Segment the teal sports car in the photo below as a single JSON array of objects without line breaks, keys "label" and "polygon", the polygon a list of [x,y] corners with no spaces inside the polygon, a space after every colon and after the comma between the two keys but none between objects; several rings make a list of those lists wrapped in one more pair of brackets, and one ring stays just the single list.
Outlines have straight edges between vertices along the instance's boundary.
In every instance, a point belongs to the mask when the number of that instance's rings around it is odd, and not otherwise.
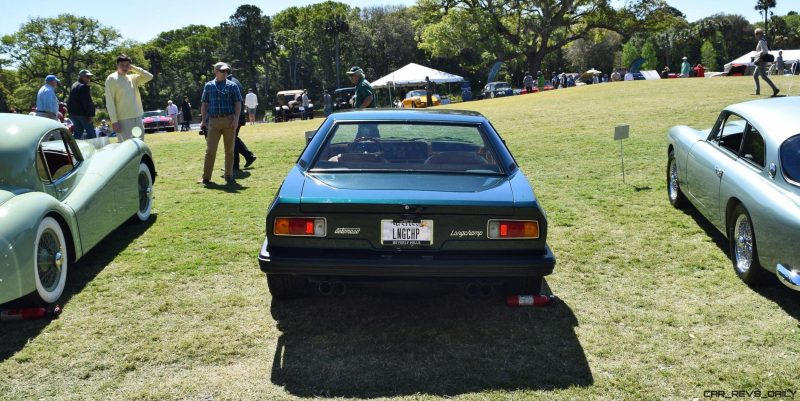
[{"label": "teal sports car", "polygon": [[153,200],[153,184],[156,174],[151,152],[139,138],[109,145],[107,138],[76,140],[64,126],[53,120],[29,115],[0,114],[0,304],[28,296],[38,303],[47,304],[58,302],[64,289],[69,266],[77,261],[108,234],[128,219],[145,221],[150,218]]},{"label": "teal sports car", "polygon": [[753,101],[731,105],[721,112],[713,128],[706,130],[696,130],[686,126],[671,127],[668,135],[667,164],[667,181],[668,199],[673,206],[680,208],[690,203],[728,239],[730,255],[735,273],[748,285],[757,285],[772,273],[792,290],[800,290],[800,160],[800,97],[788,97]]},{"label": "teal sports car", "polygon": [[480,113],[448,110],[394,110],[337,112],[327,118],[314,134],[284,181],[270,206],[266,219],[266,236],[259,255],[260,268],[265,272],[271,294],[277,299],[301,296],[314,287],[324,294],[343,294],[349,282],[393,279],[456,280],[466,282],[468,294],[489,295],[498,287],[516,294],[539,294],[543,277],[553,272],[555,259],[547,243],[547,220],[530,184],[494,127]]}]

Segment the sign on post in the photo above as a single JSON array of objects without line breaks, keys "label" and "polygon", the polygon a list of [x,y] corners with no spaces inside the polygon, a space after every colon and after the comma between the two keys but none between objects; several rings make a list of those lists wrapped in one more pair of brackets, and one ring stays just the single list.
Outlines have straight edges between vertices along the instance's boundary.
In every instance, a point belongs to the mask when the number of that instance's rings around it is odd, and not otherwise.
[{"label": "sign on post", "polygon": [[624,157],[623,140],[629,138],[629,129],[630,127],[628,123],[624,125],[620,125],[615,127],[614,136],[614,140],[619,141],[620,145],[620,150],[621,164],[623,183],[625,183]]}]

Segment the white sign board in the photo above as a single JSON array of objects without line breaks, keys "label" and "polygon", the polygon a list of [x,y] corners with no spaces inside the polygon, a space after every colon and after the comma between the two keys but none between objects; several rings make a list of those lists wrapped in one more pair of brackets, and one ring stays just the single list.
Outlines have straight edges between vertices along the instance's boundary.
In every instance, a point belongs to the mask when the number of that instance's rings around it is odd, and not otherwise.
[{"label": "white sign board", "polygon": [[614,136],[614,140],[620,140],[629,138],[629,125],[621,125],[616,127],[615,126]]}]

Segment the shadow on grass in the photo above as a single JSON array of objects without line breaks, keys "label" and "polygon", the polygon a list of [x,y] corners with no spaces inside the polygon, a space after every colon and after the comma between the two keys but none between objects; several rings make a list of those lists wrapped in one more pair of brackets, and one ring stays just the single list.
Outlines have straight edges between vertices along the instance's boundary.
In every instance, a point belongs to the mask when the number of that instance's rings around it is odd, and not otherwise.
[{"label": "shadow on grass", "polygon": [[[69,265],[66,284],[63,294],[59,300],[64,309],[64,313],[69,313],[69,300],[81,291],[120,253],[131,243],[157,221],[158,216],[154,213],[147,222],[141,223],[129,221],[125,223],[112,232],[79,260]],[[42,332],[52,319],[46,318],[37,320],[0,322],[0,362],[4,361],[22,349],[30,341]],[[11,304],[11,307],[23,307],[29,305],[22,305],[20,300]]]},{"label": "shadow on grass", "polygon": [[[800,321],[800,294],[783,285],[774,274],[768,272],[764,283],[751,289],[760,295],[774,302],[796,320]],[[688,208],[683,211],[695,220],[695,221],[714,242],[721,251],[729,257],[730,253],[729,244],[727,238],[720,233],[713,224],[712,224],[694,208]],[[734,274],[732,266],[729,271]]]},{"label": "shadow on grass", "polygon": [[272,368],[272,382],[283,387],[291,394],[303,397],[387,397],[420,394],[452,396],[473,392],[497,390],[549,390],[593,385],[593,377],[585,355],[574,331],[578,321],[568,306],[563,303],[541,308],[509,308],[500,296],[484,299],[466,299],[461,290],[452,289],[434,294],[399,294],[352,292],[341,298],[314,297],[288,301],[272,300],[271,313],[282,333],[278,340]]}]

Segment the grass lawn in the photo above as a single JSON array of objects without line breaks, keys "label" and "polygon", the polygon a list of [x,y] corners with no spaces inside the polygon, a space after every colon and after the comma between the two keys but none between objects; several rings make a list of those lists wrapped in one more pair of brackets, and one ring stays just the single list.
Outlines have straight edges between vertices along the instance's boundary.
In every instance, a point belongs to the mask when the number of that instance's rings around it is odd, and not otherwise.
[{"label": "grass lawn", "polygon": [[[241,135],[259,158],[238,180],[239,186],[203,188],[195,183],[201,173],[205,142],[195,132],[148,135],[158,171],[154,215],[150,224],[122,226],[70,269],[63,316],[53,321],[0,322],[0,399],[62,400],[276,400],[325,397],[338,398],[498,400],[601,400],[706,399],[705,391],[800,390],[800,296],[777,283],[754,291],[737,280],[729,261],[724,240],[697,212],[673,210],[666,198],[666,129],[683,123],[698,128],[710,128],[722,106],[753,99],[751,77],[626,82],[583,87],[448,106],[479,111],[493,121],[524,170],[549,216],[549,242],[558,260],[555,273],[546,279],[549,289],[564,302],[550,308],[506,308],[502,298],[466,299],[461,292],[356,290],[341,298],[314,297],[288,302],[272,301],[256,259],[264,234],[264,220],[268,204],[304,145],[303,132],[317,127],[321,120],[246,126]],[[631,138],[625,141],[626,185],[620,175],[619,144],[612,140],[615,124],[631,123]],[[787,93],[791,77],[782,77],[775,81]],[[781,397],[800,400],[800,392]]]}]

